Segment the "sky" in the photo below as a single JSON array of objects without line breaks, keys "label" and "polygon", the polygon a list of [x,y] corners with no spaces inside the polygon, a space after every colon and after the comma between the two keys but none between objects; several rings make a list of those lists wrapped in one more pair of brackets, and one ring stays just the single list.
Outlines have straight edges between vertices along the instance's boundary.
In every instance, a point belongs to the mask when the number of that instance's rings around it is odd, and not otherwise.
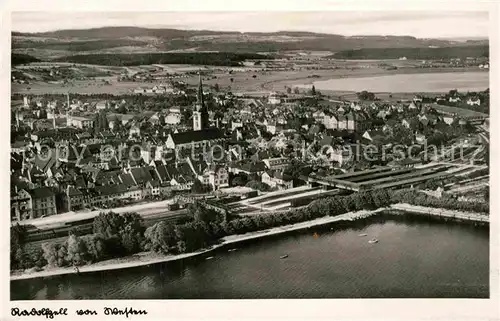
[{"label": "sky", "polygon": [[347,35],[406,35],[422,38],[465,38],[488,37],[489,29],[489,15],[487,11],[464,11],[460,12],[440,11],[403,11],[383,12],[365,11],[296,12],[259,12],[13,12],[11,18],[11,26],[13,31],[27,32],[41,32],[65,29],[82,29],[109,26],[133,26],[155,28],[204,29],[220,31],[262,32],[285,31],[306,31]]}]

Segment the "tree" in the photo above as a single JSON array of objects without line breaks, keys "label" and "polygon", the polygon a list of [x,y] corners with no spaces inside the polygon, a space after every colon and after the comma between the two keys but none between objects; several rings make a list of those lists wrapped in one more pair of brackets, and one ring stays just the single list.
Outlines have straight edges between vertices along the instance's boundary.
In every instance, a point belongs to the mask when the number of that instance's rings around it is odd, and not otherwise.
[{"label": "tree", "polygon": [[10,231],[10,246],[11,254],[16,252],[18,249],[23,247],[26,241],[27,234],[27,230],[25,226],[17,223],[16,225],[11,226]]},{"label": "tree", "polygon": [[286,90],[287,94],[291,94],[292,93],[292,89],[290,87],[286,87]]},{"label": "tree", "polygon": [[100,235],[104,239],[106,243],[119,247],[114,250],[118,253],[123,254],[130,254],[141,250],[141,245],[144,239],[143,233],[144,233],[143,221],[140,215],[136,213],[125,213],[121,215],[111,212],[106,213],[101,213],[94,219],[93,228],[94,234]]},{"label": "tree", "polygon": [[316,90],[314,85],[312,85],[311,91],[311,95],[314,95],[312,96],[316,95]]},{"label": "tree", "polygon": [[86,262],[87,254],[87,250],[83,241],[79,237],[73,234],[68,237],[67,244],[67,253],[66,260],[70,265],[78,266],[82,265]]},{"label": "tree", "polygon": [[392,133],[393,140],[394,140],[403,145],[411,145],[413,142],[413,134],[412,130],[407,128],[401,124],[397,123],[393,128]]},{"label": "tree", "polygon": [[44,257],[50,267],[55,267],[59,266],[58,261],[58,254],[59,246],[53,242],[47,242],[42,244],[43,257]]},{"label": "tree", "polygon": [[294,91],[293,89],[294,93],[295,94],[299,94],[300,92],[299,88],[298,87],[294,87]]},{"label": "tree", "polygon": [[247,182],[247,181],[246,177],[242,175],[237,175],[239,176],[234,177],[232,181],[232,186],[244,186]]},{"label": "tree", "polygon": [[375,94],[367,91],[364,91],[357,93],[358,99],[365,101],[374,101],[376,99]]},{"label": "tree", "polygon": [[168,253],[177,247],[177,239],[175,231],[175,227],[170,223],[163,221],[161,221],[150,227],[145,231],[146,249],[165,254]]},{"label": "tree", "polygon": [[210,186],[203,184],[200,180],[196,179],[193,184],[191,188],[191,191],[192,193],[201,194],[209,192],[211,190]]},{"label": "tree", "polygon": [[269,190],[269,186],[261,182],[256,180],[251,180],[253,181],[249,181],[245,186],[257,190],[261,191],[265,191]]},{"label": "tree", "polygon": [[26,241],[27,233],[26,226],[17,224],[10,227],[10,253],[11,267],[23,266],[25,265],[23,261],[19,261],[20,259],[24,259],[23,252],[24,254],[24,245]]},{"label": "tree", "polygon": [[113,236],[118,235],[120,230],[124,225],[124,221],[122,216],[118,214],[111,212],[105,213],[101,212],[93,221],[93,233],[96,234],[101,235],[105,238],[109,238]]},{"label": "tree", "polygon": [[90,263],[94,262],[98,262],[104,260],[108,255],[105,242],[103,238],[98,235],[85,235],[80,238],[85,245],[87,252],[88,256],[86,258]]},{"label": "tree", "polygon": [[214,88],[215,92],[219,92],[220,88],[219,89],[219,85],[217,82],[214,86]]},{"label": "tree", "polygon": [[191,217],[197,222],[209,223],[214,222],[220,222],[221,220],[219,213],[213,210],[207,208],[197,201],[193,203],[188,205],[188,212]]},{"label": "tree", "polygon": [[144,240],[144,230],[143,221],[142,217],[138,213],[128,213],[123,214],[124,226],[120,229],[119,233],[121,240],[121,242],[127,254],[130,254],[138,252],[141,250],[141,246]]}]

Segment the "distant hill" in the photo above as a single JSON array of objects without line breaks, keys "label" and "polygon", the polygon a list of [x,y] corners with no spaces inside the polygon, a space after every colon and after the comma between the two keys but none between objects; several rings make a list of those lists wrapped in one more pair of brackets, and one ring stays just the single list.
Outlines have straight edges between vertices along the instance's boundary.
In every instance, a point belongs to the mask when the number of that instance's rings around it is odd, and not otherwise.
[{"label": "distant hill", "polygon": [[193,53],[157,53],[135,54],[95,54],[67,56],[56,59],[55,61],[98,65],[121,66],[149,65],[154,64],[179,64],[202,65],[231,66],[240,66],[242,61],[249,59],[272,59],[272,57],[258,54],[244,54],[217,52],[218,53],[195,52]]},{"label": "distant hill", "polygon": [[137,27],[105,27],[100,28],[73,30],[60,30],[51,32],[35,33],[28,33],[12,32],[12,52],[29,54],[43,59],[60,57],[76,53],[85,54],[148,52],[161,52],[177,50],[202,51],[213,51],[245,53],[252,52],[276,52],[300,50],[336,52],[369,48],[427,48],[431,46],[445,47],[485,45],[484,40],[471,39],[467,42],[444,39],[421,39],[409,36],[345,36],[333,34],[293,31],[284,31],[264,33],[255,32],[245,33],[229,31],[192,30],[143,28]]},{"label": "distant hill", "polygon": [[473,57],[477,58],[482,57],[489,57],[489,46],[485,45],[479,46],[444,47],[434,48],[368,48],[364,49],[340,51],[328,57],[339,59],[397,59],[401,57],[405,57],[408,59],[428,60],[433,59],[440,59],[459,58],[464,59],[468,57]]},{"label": "distant hill", "polygon": [[40,60],[32,56],[24,54],[20,54],[12,53],[11,58],[11,63],[13,66],[16,65],[25,64],[33,62],[39,62]]}]

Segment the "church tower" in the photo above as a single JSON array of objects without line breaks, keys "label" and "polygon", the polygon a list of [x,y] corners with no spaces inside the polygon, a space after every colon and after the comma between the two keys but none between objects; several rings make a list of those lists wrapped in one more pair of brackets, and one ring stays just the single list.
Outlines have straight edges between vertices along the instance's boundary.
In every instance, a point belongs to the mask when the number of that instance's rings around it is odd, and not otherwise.
[{"label": "church tower", "polygon": [[199,78],[199,82],[197,96],[197,102],[195,108],[193,112],[193,130],[196,131],[203,130],[208,128],[209,117],[208,116],[208,112],[204,103],[203,94],[202,79],[200,74]]}]

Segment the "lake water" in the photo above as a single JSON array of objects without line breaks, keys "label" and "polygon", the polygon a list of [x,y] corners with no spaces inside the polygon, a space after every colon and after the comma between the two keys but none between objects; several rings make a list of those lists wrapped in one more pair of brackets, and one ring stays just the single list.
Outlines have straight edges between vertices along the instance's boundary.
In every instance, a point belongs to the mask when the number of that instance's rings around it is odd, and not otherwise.
[{"label": "lake water", "polygon": [[[342,78],[319,81],[314,81],[315,88],[319,90],[346,91],[350,91],[359,92],[365,90],[372,92],[445,92],[454,89],[461,91],[483,91],[489,87],[489,72],[452,72],[450,73],[431,73],[409,74],[400,74],[380,76],[353,78]],[[303,86],[308,88],[312,85],[310,85]]]},{"label": "lake water", "polygon": [[[298,233],[283,235],[239,245],[237,251],[229,252],[225,249],[202,257],[181,261],[123,270],[77,275],[60,276],[42,279],[11,281],[11,300],[123,299],[233,299],[284,298],[487,298],[489,294],[489,229],[451,223],[414,221],[373,218],[371,222],[357,222],[355,227],[316,228]],[[381,242],[369,245],[368,240],[373,237],[378,238]],[[360,233],[367,233],[367,237],[359,237]],[[290,255],[285,259],[279,259],[284,254]],[[215,256],[210,260],[205,260],[206,256]],[[315,231],[320,237],[313,237]]]}]

